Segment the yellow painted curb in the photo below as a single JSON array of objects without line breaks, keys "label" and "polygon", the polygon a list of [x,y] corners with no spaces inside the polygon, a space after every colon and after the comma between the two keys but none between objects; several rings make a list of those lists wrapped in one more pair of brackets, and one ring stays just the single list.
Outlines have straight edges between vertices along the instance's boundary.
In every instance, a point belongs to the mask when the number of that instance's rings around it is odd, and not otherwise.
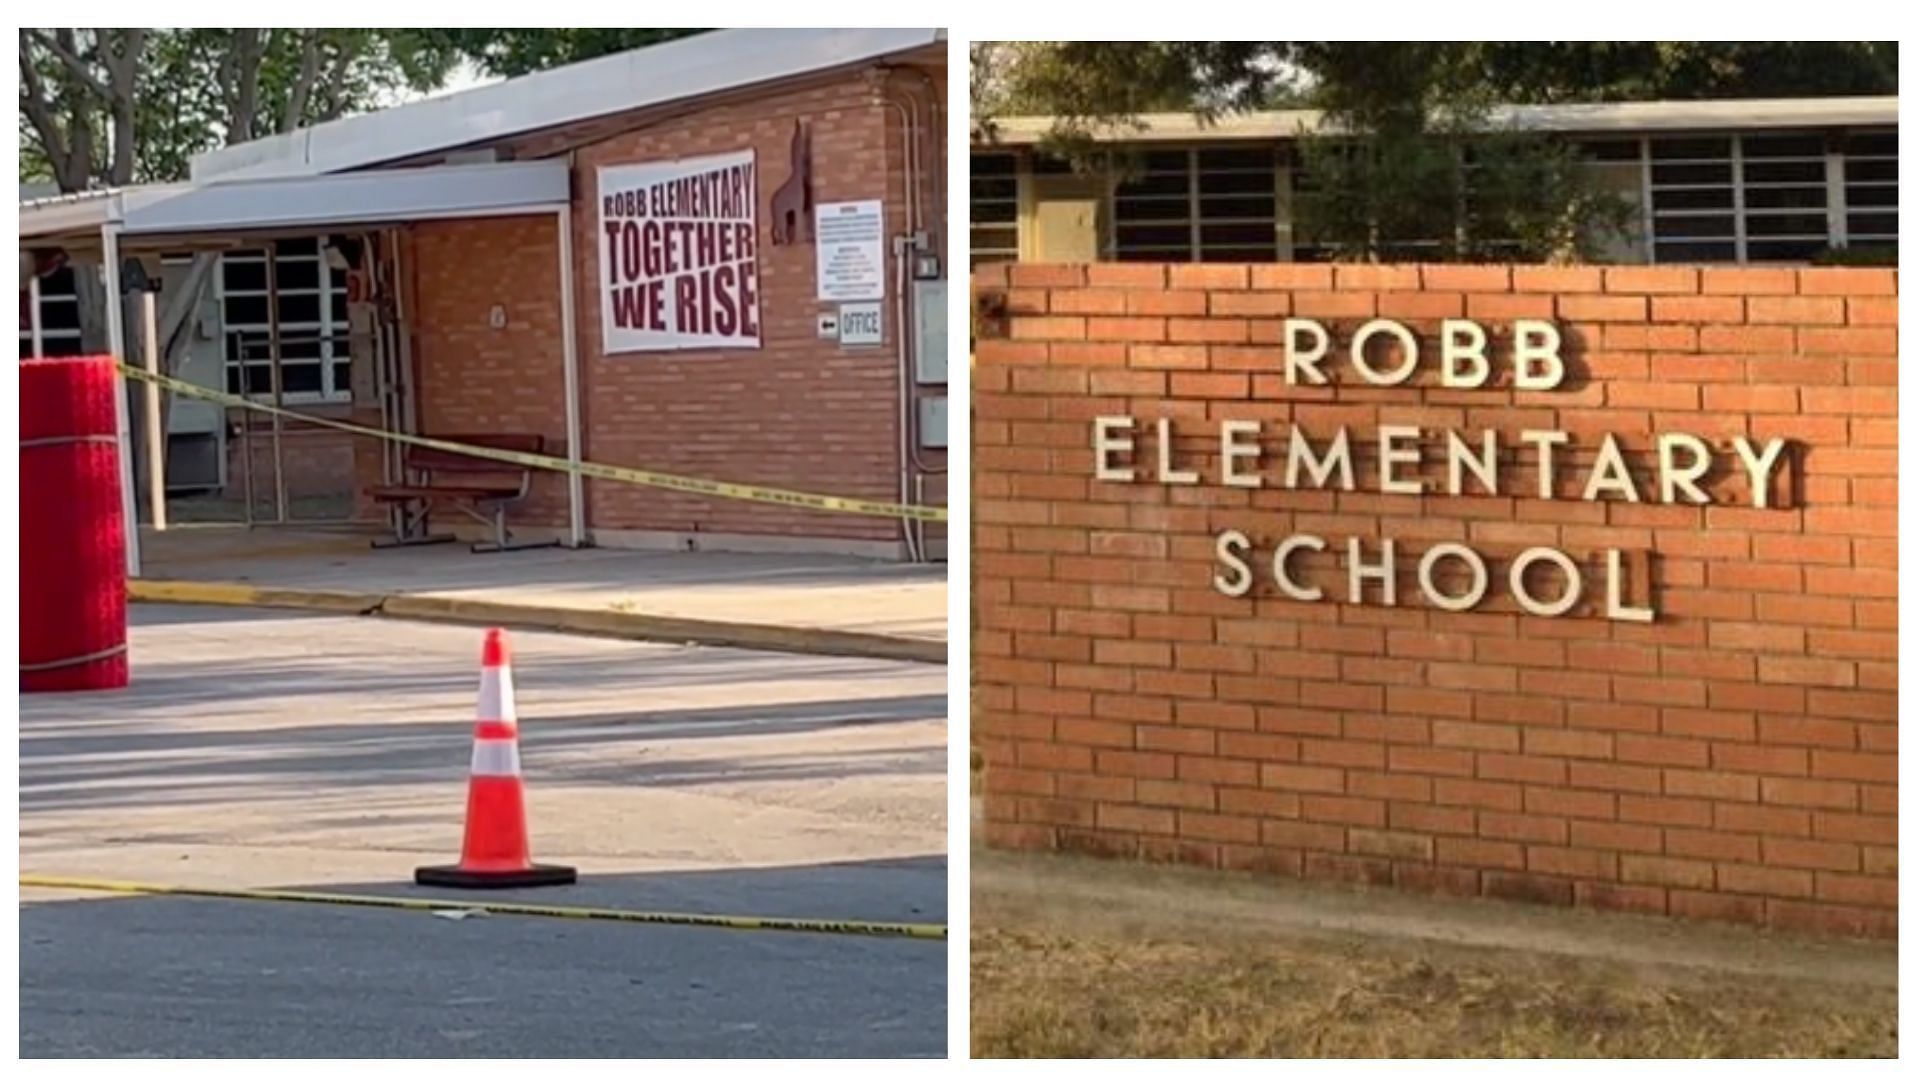
[{"label": "yellow painted curb", "polygon": [[128,579],[128,600],[139,602],[301,609],[346,614],[368,614],[380,608],[387,597],[381,593],[264,587],[238,582],[143,579]]},{"label": "yellow painted curb", "polygon": [[292,890],[207,887],[27,874],[18,879],[22,887],[128,894],[319,904],[429,912],[450,911],[484,912],[505,915],[583,919],[630,923],[696,926],[736,930],[758,930],[945,940],[948,928],[941,924],[711,914],[532,904],[513,901],[465,900],[441,897],[427,898]]},{"label": "yellow painted curb", "polygon": [[445,596],[263,587],[242,583],[131,578],[128,599],[139,602],[279,608],[464,624],[495,625],[518,629],[781,652],[946,664],[948,647],[946,641],[898,635],[672,617],[598,609],[522,604]]}]

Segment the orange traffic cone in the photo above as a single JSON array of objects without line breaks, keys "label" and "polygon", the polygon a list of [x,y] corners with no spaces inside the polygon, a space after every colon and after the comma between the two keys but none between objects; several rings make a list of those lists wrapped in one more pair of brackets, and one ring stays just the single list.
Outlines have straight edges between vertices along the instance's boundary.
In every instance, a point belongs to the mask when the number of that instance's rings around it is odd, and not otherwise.
[{"label": "orange traffic cone", "polygon": [[475,726],[464,841],[459,864],[416,868],[416,884],[465,888],[504,888],[567,884],[577,881],[574,867],[535,864],[530,860],[510,663],[505,632],[497,628],[488,630],[483,651],[478,717]]}]

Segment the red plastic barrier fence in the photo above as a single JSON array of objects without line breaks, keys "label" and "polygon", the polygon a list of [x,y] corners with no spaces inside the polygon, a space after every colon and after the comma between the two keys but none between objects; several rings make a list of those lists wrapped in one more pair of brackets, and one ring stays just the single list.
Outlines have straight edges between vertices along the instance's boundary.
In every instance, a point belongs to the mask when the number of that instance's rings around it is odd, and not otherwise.
[{"label": "red plastic barrier fence", "polygon": [[25,361],[20,364],[21,494],[21,692],[124,688],[129,680],[124,516],[117,444],[115,364],[109,357]]}]

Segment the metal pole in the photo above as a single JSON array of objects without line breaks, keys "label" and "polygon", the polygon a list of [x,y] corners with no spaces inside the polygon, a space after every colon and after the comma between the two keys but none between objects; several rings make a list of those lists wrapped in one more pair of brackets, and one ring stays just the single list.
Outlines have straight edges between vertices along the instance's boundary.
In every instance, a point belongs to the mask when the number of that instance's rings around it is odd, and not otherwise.
[{"label": "metal pole", "polygon": [[41,287],[39,274],[36,272],[29,275],[29,298],[32,358],[44,358],[43,323],[41,305]]},{"label": "metal pole", "polygon": [[277,241],[268,241],[266,248],[266,276],[269,338],[270,386],[272,403],[276,411],[271,416],[271,441],[275,486],[276,524],[286,524],[288,520],[288,503],[285,483],[282,439],[283,421],[279,411],[283,406],[283,389],[277,283]]},{"label": "metal pole", "polygon": [[[161,393],[157,382],[148,379],[143,387],[149,512],[150,523],[158,533],[167,530],[167,516],[164,471],[166,437],[162,420]],[[150,376],[160,375],[159,350],[159,336],[157,330],[157,292],[150,289],[142,291],[144,326],[143,366]]]},{"label": "metal pole", "polygon": [[[252,410],[242,408],[238,411],[240,452],[242,461],[244,500],[244,523],[250,530],[255,523],[255,489],[254,466],[250,437],[253,426],[251,422]],[[247,373],[245,341],[242,337],[239,341],[241,382],[240,391],[242,397],[251,398]]]},{"label": "metal pole", "polygon": [[[116,370],[116,420],[128,577],[138,577],[141,571],[140,534],[134,495],[130,423],[126,379]],[[119,262],[119,226],[107,225],[102,228],[103,265],[110,354],[117,364],[126,356],[124,321]]]},{"label": "metal pole", "polygon": [[581,547],[585,540],[583,480],[579,469],[582,458],[582,433],[574,303],[572,221],[570,204],[559,208],[556,217],[558,233],[560,300],[565,406],[569,462],[568,487],[570,542],[572,547]]}]

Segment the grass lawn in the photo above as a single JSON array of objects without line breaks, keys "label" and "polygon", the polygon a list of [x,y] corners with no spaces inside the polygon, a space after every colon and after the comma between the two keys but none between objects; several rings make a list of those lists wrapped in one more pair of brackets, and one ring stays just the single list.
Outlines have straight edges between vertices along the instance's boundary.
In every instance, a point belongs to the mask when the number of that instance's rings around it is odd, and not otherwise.
[{"label": "grass lawn", "polygon": [[[1337,893],[1328,919],[1262,922],[1262,903],[1210,910],[1204,882],[1174,873],[1167,892],[1142,906],[1139,895],[1104,887],[1053,890],[1030,881],[1053,872],[1023,870],[1030,880],[1015,894],[996,894],[991,863],[976,850],[971,945],[971,1044],[974,1057],[1727,1056],[1894,1056],[1897,1052],[1897,994],[1873,944],[1843,943],[1832,948],[1856,960],[1824,965],[1825,945],[1716,928],[1696,933],[1721,939],[1687,965],[1664,962],[1658,935],[1694,936],[1695,929],[1670,921],[1567,925],[1576,937],[1591,927],[1612,927],[1629,945],[1621,952],[1489,947],[1486,942],[1552,943],[1540,920],[1592,920],[1593,914],[1525,914],[1506,936],[1501,909],[1463,908],[1465,919],[1495,921],[1470,934],[1450,936],[1444,918],[1411,917],[1420,935],[1356,934],[1340,926]],[[1871,980],[1851,980],[1863,955]],[[1129,887],[1157,870],[1134,867]],[[1073,861],[1061,861],[1060,875],[1079,874]],[[1642,924],[1655,936],[1631,945]]]}]

